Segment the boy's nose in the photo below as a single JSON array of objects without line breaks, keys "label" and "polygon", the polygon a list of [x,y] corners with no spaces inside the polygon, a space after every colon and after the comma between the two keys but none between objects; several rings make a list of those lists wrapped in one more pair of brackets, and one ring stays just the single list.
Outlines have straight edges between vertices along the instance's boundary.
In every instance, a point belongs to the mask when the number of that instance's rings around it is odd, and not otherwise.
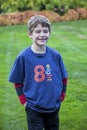
[{"label": "boy's nose", "polygon": [[40,36],[44,36],[44,32],[42,31],[41,30]]}]

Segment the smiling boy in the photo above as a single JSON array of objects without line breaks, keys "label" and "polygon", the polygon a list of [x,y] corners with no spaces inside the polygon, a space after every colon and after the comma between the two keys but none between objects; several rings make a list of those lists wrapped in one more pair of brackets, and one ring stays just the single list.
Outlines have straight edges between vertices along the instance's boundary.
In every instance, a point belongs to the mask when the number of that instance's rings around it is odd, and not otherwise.
[{"label": "smiling boy", "polygon": [[44,16],[40,15],[36,15],[36,16],[31,17],[28,22],[28,29],[29,37],[32,38],[32,45],[21,52],[17,57],[14,63],[10,74],[9,81],[14,83],[14,85],[20,101],[25,107],[27,118],[28,126],[28,130],[43,130],[43,128],[46,130],[59,130],[59,109],[62,101],[64,100],[66,92],[67,80],[67,73],[61,56],[60,53],[53,49],[47,46],[46,44],[50,36],[51,30],[51,25],[48,19]]}]

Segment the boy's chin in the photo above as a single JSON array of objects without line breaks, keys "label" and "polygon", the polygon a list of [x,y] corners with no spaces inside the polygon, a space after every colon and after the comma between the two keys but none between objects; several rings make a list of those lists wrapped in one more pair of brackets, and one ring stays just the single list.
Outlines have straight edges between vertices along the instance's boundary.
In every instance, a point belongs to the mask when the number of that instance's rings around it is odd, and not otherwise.
[{"label": "boy's chin", "polygon": [[45,43],[40,42],[42,43],[36,43],[40,46],[45,46],[46,45],[46,41]]}]

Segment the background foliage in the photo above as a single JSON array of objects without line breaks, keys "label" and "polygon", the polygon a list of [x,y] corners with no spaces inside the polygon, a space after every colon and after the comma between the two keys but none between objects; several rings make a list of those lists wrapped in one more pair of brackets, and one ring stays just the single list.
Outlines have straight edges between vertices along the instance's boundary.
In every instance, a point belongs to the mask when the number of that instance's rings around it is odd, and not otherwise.
[{"label": "background foliage", "polygon": [[[59,51],[61,54],[68,72],[68,77],[69,75],[68,82],[67,91],[65,100],[62,104],[60,111],[60,130],[87,130],[87,20],[80,20],[76,21],[73,21],[52,23],[52,30],[50,38],[47,44],[49,46]],[[19,102],[16,92],[12,84],[8,82],[8,77],[13,63],[18,53],[27,47],[31,45],[32,41],[29,38],[27,32],[27,26],[25,25],[17,25],[13,26],[4,26],[0,27],[0,130],[27,130],[27,125],[26,116],[24,108]]]},{"label": "background foliage", "polygon": [[0,13],[13,12],[18,11],[33,10],[40,10],[38,11],[45,10],[49,10],[57,12],[62,15],[69,9],[74,9],[78,7],[87,8],[87,0],[0,0]]}]

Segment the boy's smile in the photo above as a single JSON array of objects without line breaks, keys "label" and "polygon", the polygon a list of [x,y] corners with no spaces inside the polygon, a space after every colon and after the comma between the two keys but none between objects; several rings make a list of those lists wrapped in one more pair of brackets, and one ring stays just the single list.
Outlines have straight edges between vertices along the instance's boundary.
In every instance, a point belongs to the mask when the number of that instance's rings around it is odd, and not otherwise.
[{"label": "boy's smile", "polygon": [[39,44],[40,42],[42,46],[44,44],[47,42],[48,38],[49,37],[41,36],[37,38]]}]

